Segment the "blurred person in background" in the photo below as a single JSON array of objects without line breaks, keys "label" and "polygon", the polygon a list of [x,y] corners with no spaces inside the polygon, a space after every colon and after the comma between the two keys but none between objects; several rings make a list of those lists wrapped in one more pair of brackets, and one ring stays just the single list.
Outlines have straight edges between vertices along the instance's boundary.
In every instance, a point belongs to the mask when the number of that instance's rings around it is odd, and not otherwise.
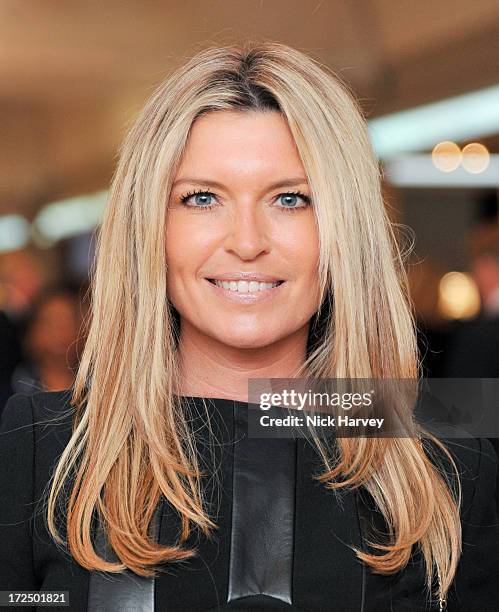
[{"label": "blurred person in background", "polygon": [[0,283],[2,287],[1,303],[0,308],[8,312],[10,319],[20,319],[27,314],[34,300],[41,290],[48,283],[48,276],[39,254],[27,249],[24,249],[5,253],[0,256]]},{"label": "blurred person in background", "polygon": [[16,368],[12,376],[11,385],[13,391],[29,394],[42,390],[55,391],[70,387],[73,383],[78,360],[78,351],[80,344],[79,332],[81,325],[81,317],[78,294],[71,286],[58,285],[48,287],[42,290],[34,301],[27,322],[23,341],[24,359]]},{"label": "blurred person in background", "polygon": [[481,224],[472,232],[470,240],[471,266],[471,272],[480,294],[481,306],[478,316],[471,320],[457,322],[450,338],[444,366],[444,376],[448,377],[493,378],[499,377],[499,224]]},{"label": "blurred person in background", "polygon": [[21,340],[30,308],[33,301],[40,291],[42,286],[46,282],[44,272],[39,260],[29,250],[19,250],[1,254],[0,259],[0,414],[8,398],[14,391],[11,384],[13,373],[16,367],[23,359]]},{"label": "blurred person in background", "polygon": [[[479,315],[470,321],[457,321],[450,338],[444,364],[444,376],[451,378],[499,378],[499,225],[492,223],[478,225],[470,237],[471,271],[480,294],[481,304]],[[499,438],[489,438],[499,458]],[[496,500],[499,507],[499,471],[497,475]]]},{"label": "blurred person in background", "polygon": [[444,359],[450,330],[448,321],[444,320],[438,310],[439,282],[444,272],[438,264],[430,259],[415,261],[408,268],[408,276],[411,299],[417,319],[417,338],[422,366],[423,376],[430,378],[441,377]]}]

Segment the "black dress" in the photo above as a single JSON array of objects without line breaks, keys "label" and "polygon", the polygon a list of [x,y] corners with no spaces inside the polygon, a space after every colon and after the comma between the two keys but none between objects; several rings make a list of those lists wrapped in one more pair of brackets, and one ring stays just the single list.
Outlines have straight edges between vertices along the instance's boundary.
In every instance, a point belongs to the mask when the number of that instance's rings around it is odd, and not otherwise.
[{"label": "black dress", "polygon": [[[69,439],[71,429],[70,390],[25,396],[19,393],[9,400],[1,420],[0,458],[0,590],[69,591],[70,610],[118,612],[249,610],[274,610],[362,612],[439,610],[437,601],[429,605],[424,592],[424,568],[416,549],[406,569],[394,576],[375,575],[359,561],[351,547],[367,550],[365,541],[386,527],[365,490],[347,490],[338,495],[311,478],[322,471],[322,461],[311,443],[304,439],[257,439],[246,436],[247,403],[222,399],[209,399],[211,429],[207,428],[201,398],[184,398],[185,412],[194,433],[202,467],[207,472],[203,484],[209,512],[218,526],[210,540],[195,530],[186,545],[196,547],[198,555],[179,564],[165,564],[156,580],[143,579],[129,571],[119,575],[87,571],[53,543],[46,529],[40,500],[56,462]],[[499,521],[494,501],[497,458],[488,439],[463,439],[446,441],[460,467],[463,491],[463,556],[448,599],[448,611],[491,611],[499,609]],[[163,498],[151,529],[163,544],[176,543],[180,530],[180,518]],[[102,533],[97,533],[94,543],[100,553],[114,559]],[[53,421],[64,409],[69,411],[63,419]],[[442,467],[449,466],[442,454]]]}]

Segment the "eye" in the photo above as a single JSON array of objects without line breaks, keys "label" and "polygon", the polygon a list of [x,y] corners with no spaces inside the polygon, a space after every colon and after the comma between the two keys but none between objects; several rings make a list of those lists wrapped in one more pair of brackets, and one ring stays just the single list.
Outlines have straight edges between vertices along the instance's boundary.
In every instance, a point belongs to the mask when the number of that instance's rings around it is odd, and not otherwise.
[{"label": "eye", "polygon": [[[217,196],[212,191],[200,189],[188,192],[180,197],[180,202],[185,206],[193,209],[208,210],[212,209],[216,206],[211,202]],[[281,200],[282,206],[278,206],[282,211],[293,212],[307,207],[311,202],[311,198],[298,190],[293,192],[285,192],[278,195],[276,199]],[[188,202],[193,199],[194,204]],[[298,204],[300,199],[303,204]]]},{"label": "eye", "polygon": [[[190,192],[189,192],[180,197],[180,202],[184,205],[188,207],[202,209],[210,209],[215,206],[210,201],[216,196],[213,192],[205,190],[195,190]],[[188,202],[192,197],[195,203],[194,205],[188,204]]]},{"label": "eye", "polygon": [[[311,201],[310,197],[307,196],[301,192],[296,191],[294,192],[286,192],[278,195],[278,199],[281,198],[281,202],[286,205],[281,207],[284,211],[294,212],[297,210],[305,208],[309,205]],[[301,199],[303,203],[304,202],[301,206],[296,203]]]}]

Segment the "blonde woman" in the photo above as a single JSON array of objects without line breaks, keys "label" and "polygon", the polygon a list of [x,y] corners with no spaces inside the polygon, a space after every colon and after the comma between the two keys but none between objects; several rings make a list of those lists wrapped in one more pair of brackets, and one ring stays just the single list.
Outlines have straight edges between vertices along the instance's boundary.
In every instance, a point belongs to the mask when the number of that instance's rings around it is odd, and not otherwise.
[{"label": "blonde woman", "polygon": [[263,440],[247,436],[248,379],[314,377],[419,379],[419,362],[401,255],[382,201],[379,169],[360,110],[350,92],[332,72],[299,51],[270,42],[205,49],[164,80],[145,106],[123,144],[99,238],[93,285],[89,334],[74,387],[62,392],[14,396],[4,410],[1,441],[0,590],[68,591],[70,610],[310,610],[493,610],[497,604],[498,523],[493,490],[498,460],[486,439],[441,440],[417,435],[395,438],[337,437],[335,460],[305,439]]}]

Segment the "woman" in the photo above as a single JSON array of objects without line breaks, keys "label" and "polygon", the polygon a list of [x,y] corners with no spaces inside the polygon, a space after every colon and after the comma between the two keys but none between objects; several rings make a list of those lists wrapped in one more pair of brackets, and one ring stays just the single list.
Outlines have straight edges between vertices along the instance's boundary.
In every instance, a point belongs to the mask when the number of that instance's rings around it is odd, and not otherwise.
[{"label": "woman", "polygon": [[497,519],[492,490],[497,462],[490,442],[474,439],[444,441],[420,435],[394,439],[338,437],[335,461],[304,440],[264,440],[247,437],[248,381],[255,378],[418,378],[419,364],[401,257],[381,199],[379,171],[362,116],[351,94],[332,73],[302,53],[276,42],[244,47],[210,48],[196,55],[168,78],[151,97],[123,145],[100,235],[93,284],[92,321],[74,388],[63,392],[13,397],[3,418],[2,475],[1,551],[1,589],[66,590],[73,610],[348,610],[492,609],[496,595],[492,573],[497,557]]},{"label": "woman", "polygon": [[12,376],[12,388],[15,393],[29,394],[41,390],[63,390],[72,386],[78,359],[79,340],[78,335],[81,322],[78,294],[71,286],[55,286],[48,286],[40,292],[34,301],[27,321],[23,339],[25,360],[18,365]]}]

